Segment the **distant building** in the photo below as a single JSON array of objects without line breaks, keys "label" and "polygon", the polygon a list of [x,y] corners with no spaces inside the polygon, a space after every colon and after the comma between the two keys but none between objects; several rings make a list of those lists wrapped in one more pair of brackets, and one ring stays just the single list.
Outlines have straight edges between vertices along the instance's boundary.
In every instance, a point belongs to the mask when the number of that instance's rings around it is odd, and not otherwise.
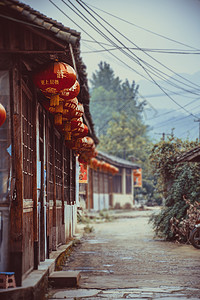
[{"label": "distant building", "polygon": [[130,208],[134,206],[134,184],[133,171],[137,169],[141,169],[139,165],[123,159],[107,154],[103,152],[99,151],[97,157],[98,161],[103,161],[112,165],[118,168],[119,172],[113,176],[110,172],[105,171],[100,168],[95,169],[88,166],[87,173],[87,181],[80,183],[80,196],[81,202],[85,205],[87,209],[98,211],[105,209],[118,208]]}]

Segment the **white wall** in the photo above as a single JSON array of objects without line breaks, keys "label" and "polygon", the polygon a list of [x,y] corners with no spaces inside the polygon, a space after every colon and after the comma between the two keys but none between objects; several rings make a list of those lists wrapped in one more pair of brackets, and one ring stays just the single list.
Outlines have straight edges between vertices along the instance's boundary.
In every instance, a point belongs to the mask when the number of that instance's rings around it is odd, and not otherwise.
[{"label": "white wall", "polygon": [[102,194],[104,193],[100,194],[94,193],[93,196],[93,210],[95,211],[99,211],[105,209],[109,209],[109,195],[107,194]]},{"label": "white wall", "polygon": [[113,194],[113,209],[117,203],[119,203],[122,209],[128,202],[131,206],[132,208],[133,206],[133,195],[129,194]]}]

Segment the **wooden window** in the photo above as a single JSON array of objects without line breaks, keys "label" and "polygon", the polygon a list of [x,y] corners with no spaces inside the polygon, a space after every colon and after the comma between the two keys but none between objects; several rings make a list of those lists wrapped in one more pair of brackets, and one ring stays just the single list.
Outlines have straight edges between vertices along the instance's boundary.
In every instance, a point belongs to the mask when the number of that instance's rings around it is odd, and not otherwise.
[{"label": "wooden window", "polygon": [[108,174],[105,173],[104,176],[104,193],[108,194],[109,192],[109,179]]},{"label": "wooden window", "polygon": [[113,192],[116,193],[122,193],[122,168],[119,168],[119,173],[117,173],[117,174],[113,176]]},{"label": "wooden window", "polygon": [[55,167],[56,185],[56,200],[62,200],[62,152],[61,154],[62,146],[62,141],[60,137],[56,136],[55,137]]},{"label": "wooden window", "polygon": [[32,159],[33,147],[33,108],[32,99],[28,92],[25,88],[23,88],[22,95],[23,102],[22,105],[22,121],[23,139],[22,143],[23,147],[23,179],[24,199],[32,199],[33,181],[33,163]]},{"label": "wooden window", "polygon": [[126,169],[126,194],[131,194],[132,190],[132,186],[131,173],[132,170],[130,169]]},{"label": "wooden window", "polygon": [[71,153],[70,170],[70,193],[71,203],[74,204],[75,204],[76,200],[75,202],[76,198],[75,200],[76,195],[75,190],[76,184],[75,180],[76,182],[76,164],[75,155],[74,157],[73,153],[71,149]]},{"label": "wooden window", "polygon": [[68,204],[70,204],[70,150],[66,147],[65,146],[64,155],[64,200],[67,201]]},{"label": "wooden window", "polygon": [[48,162],[47,160],[48,168],[48,177],[47,186],[48,194],[47,192],[48,197],[48,201],[51,200],[53,201],[54,186],[54,178],[53,161],[54,157],[53,148],[54,147],[53,145],[54,133],[53,126],[52,126],[49,121],[49,125],[48,142]]},{"label": "wooden window", "polygon": [[94,170],[93,173],[93,193],[98,193],[99,192],[98,185],[98,175],[99,173],[98,172]]}]

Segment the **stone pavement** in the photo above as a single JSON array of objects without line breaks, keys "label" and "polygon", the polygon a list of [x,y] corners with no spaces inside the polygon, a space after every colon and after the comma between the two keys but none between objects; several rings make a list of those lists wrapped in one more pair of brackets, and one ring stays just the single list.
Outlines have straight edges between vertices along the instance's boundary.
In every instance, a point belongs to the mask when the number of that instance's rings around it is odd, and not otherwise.
[{"label": "stone pavement", "polygon": [[148,219],[151,212],[147,211],[131,211],[117,214],[117,219],[111,222],[91,224],[94,227],[95,231],[83,237],[63,266],[63,270],[73,270],[81,272],[81,278],[79,288],[75,289],[49,290],[48,300],[59,299],[116,299],[177,299],[181,300],[188,299],[200,299],[200,266],[199,251],[190,245],[180,245],[163,241],[158,239],[154,239],[152,229],[148,223]]}]

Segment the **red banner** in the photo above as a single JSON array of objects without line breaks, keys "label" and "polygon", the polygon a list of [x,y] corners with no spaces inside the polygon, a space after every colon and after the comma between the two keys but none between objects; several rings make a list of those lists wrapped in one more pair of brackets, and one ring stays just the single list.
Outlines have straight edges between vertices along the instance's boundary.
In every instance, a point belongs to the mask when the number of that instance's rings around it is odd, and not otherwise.
[{"label": "red banner", "polygon": [[81,163],[79,165],[79,183],[85,183],[89,182],[87,180],[87,165],[85,165]]},{"label": "red banner", "polygon": [[135,187],[142,187],[142,169],[140,168],[138,169],[133,170],[134,188]]}]

